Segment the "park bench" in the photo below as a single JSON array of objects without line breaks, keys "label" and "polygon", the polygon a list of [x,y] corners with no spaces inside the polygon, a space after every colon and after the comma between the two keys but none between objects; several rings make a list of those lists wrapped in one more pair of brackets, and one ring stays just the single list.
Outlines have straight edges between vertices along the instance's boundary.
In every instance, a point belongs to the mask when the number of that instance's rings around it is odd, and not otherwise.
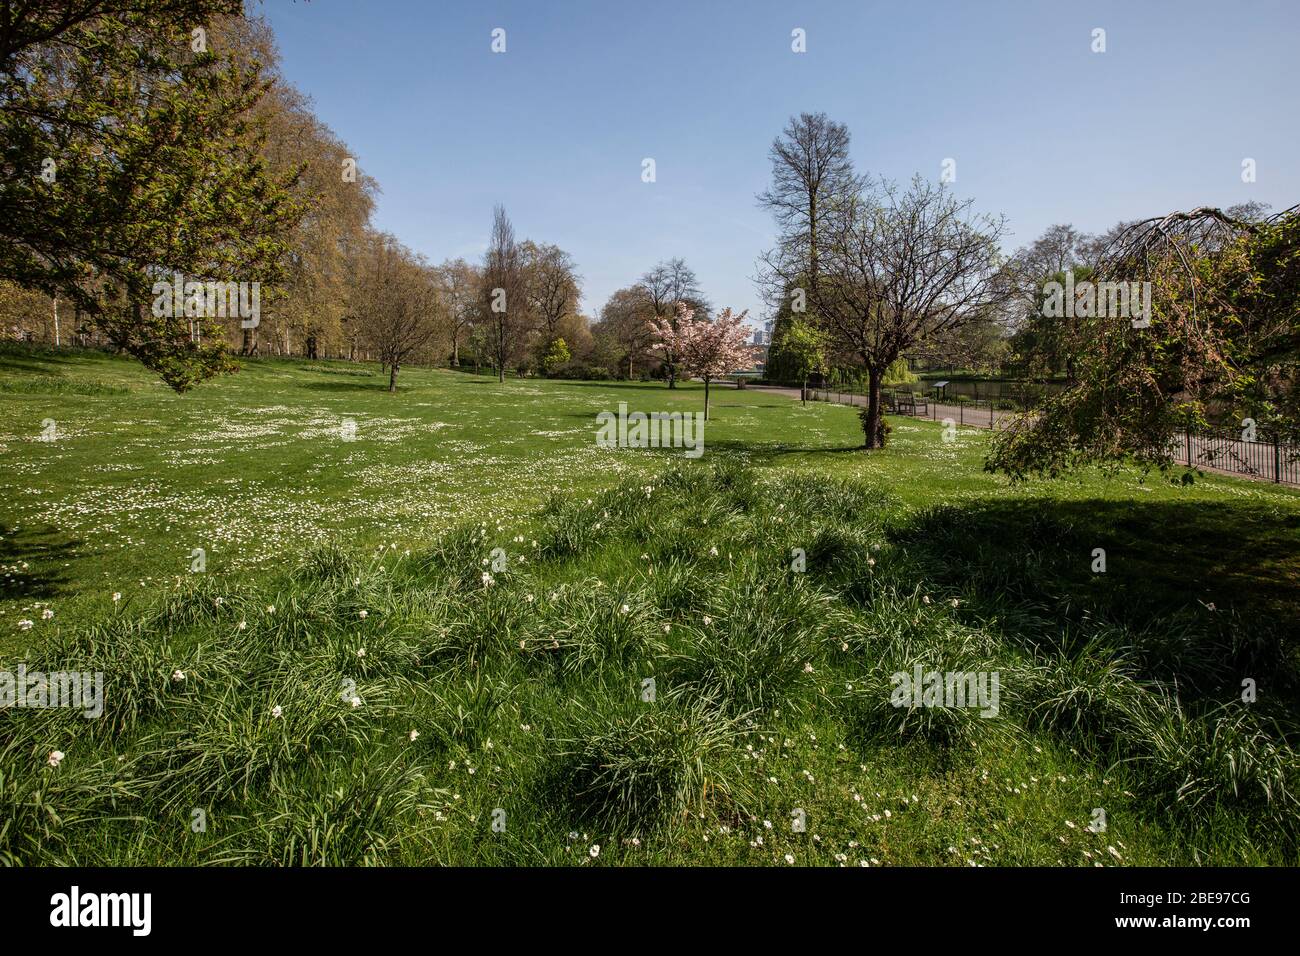
[{"label": "park bench", "polygon": [[918,396],[909,392],[893,394],[893,409],[895,413],[914,416],[928,414],[928,399],[924,396]]}]

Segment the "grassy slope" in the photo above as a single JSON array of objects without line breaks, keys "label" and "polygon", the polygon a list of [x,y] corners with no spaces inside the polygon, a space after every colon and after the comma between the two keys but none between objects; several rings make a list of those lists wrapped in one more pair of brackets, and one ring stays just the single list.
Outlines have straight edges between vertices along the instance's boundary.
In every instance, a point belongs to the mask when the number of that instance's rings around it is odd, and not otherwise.
[{"label": "grassy slope", "polygon": [[[88,823],[49,829],[41,811],[14,809],[0,845],[21,859],[100,861],[554,862],[583,859],[588,843],[603,843],[601,862],[795,862],[1050,863],[1126,862],[1295,862],[1294,831],[1250,791],[1273,772],[1268,753],[1214,711],[1243,674],[1258,679],[1262,702],[1293,700],[1297,495],[1224,478],[1186,488],[1094,475],[1018,489],[978,470],[984,434],[944,444],[934,424],[896,420],[893,446],[882,455],[861,456],[853,412],[749,392],[720,394],[704,460],[665,487],[666,454],[594,449],[594,414],[623,400],[644,411],[698,405],[698,389],[489,381],[449,373],[413,372],[399,397],[383,394],[378,377],[342,364],[251,363],[239,376],[178,399],[127,364],[99,357],[2,355],[0,486],[6,569],[25,561],[2,606],[9,648],[101,668],[110,675],[110,721],[23,712],[0,768],[4,801],[30,809],[34,793]],[[1011,675],[1005,720],[912,727],[868,693],[909,648],[930,662],[992,662]],[[476,577],[490,544],[516,551],[520,534],[533,560],[484,590]],[[709,464],[740,457],[757,467],[758,491],[745,478],[691,479]],[[281,572],[290,555],[337,534],[349,549],[318,554],[291,578]],[[441,528],[483,519],[483,539],[427,550]],[[834,474],[862,482],[839,497],[799,500],[799,490]],[[595,493],[623,477],[659,488],[647,502]],[[1232,800],[1230,771],[1243,755],[1264,764]],[[1176,678],[1186,713],[1162,707],[1155,682]],[[788,546],[809,550],[807,578],[782,573]],[[647,710],[635,691],[648,672],[660,681],[661,706]],[[113,791],[135,823],[97,824]],[[1111,829],[1103,837],[1082,830],[1093,807],[1106,807]],[[188,576],[190,547],[208,548],[209,575]],[[213,815],[209,834],[191,834],[188,814],[201,805]],[[355,679],[363,708],[341,706],[334,688]],[[578,499],[530,517],[552,487]],[[866,547],[881,547],[879,578],[861,579]],[[343,443],[331,429],[346,415],[357,419],[357,441]],[[51,746],[70,754],[58,772],[39,767]],[[1108,549],[1108,574],[1090,574],[1092,547]],[[45,417],[60,423],[55,443],[35,442]],[[506,835],[490,833],[491,809],[508,809]],[[1224,754],[1202,738],[1212,729],[1239,750]],[[291,724],[266,717],[274,699],[294,716]],[[808,834],[790,831],[793,810],[807,812]],[[592,779],[591,763],[630,769]],[[123,591],[126,605],[107,615],[111,590]],[[41,623],[35,601],[55,607],[55,621]],[[777,635],[788,644],[750,644],[752,634]],[[391,542],[382,561],[356,555]],[[30,632],[12,629],[19,615],[39,621]]]}]

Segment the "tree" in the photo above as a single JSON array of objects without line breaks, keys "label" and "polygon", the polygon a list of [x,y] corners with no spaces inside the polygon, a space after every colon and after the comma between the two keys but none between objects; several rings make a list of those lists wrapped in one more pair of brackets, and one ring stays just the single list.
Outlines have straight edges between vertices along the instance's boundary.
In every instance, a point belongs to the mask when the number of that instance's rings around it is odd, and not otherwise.
[{"label": "tree", "polygon": [[560,326],[566,317],[575,314],[580,296],[580,283],[572,257],[557,245],[527,241],[520,246],[527,283],[528,304],[538,332],[546,343],[553,342],[559,335]]},{"label": "tree", "polygon": [[295,340],[309,359],[316,359],[331,348],[342,351],[345,327],[359,333],[360,317],[348,315],[346,289],[352,256],[372,214],[378,185],[357,167],[348,147],[313,114],[310,99],[289,84],[280,73],[278,53],[269,26],[260,18],[226,21],[213,34],[213,42],[231,50],[240,63],[257,65],[270,87],[255,108],[255,115],[265,123],[267,134],[262,152],[270,171],[279,176],[297,175],[292,192],[301,205],[310,210],[287,235],[281,262],[283,277],[272,296],[264,296],[262,325],[242,329],[239,348],[241,355],[258,355],[262,326],[285,354],[293,354]]},{"label": "tree", "polygon": [[544,374],[552,375],[569,363],[572,357],[565,340],[561,337],[552,341],[541,358],[541,364]]},{"label": "tree", "polygon": [[138,358],[178,392],[233,367],[224,350],[224,330],[209,317],[151,311],[154,283],[179,274],[197,281],[274,283],[279,277],[285,236],[304,212],[290,192],[296,174],[271,174],[261,153],[266,131],[253,112],[267,87],[256,65],[242,65],[233,54],[210,49],[202,27],[242,13],[237,0],[144,3],[122,0],[7,5],[0,20],[0,234],[0,277],[66,300],[115,345]]},{"label": "tree", "polygon": [[808,378],[813,374],[822,372],[825,366],[825,336],[811,323],[796,319],[786,330],[783,341],[783,354],[787,359],[790,368],[801,382],[801,401],[806,404]]},{"label": "tree", "polygon": [[435,314],[438,307],[436,280],[432,269],[389,234],[376,233],[369,236],[363,261],[359,265],[355,293],[354,312],[364,308],[368,315],[368,333],[381,361],[389,370],[389,393],[395,392],[399,368],[411,357],[427,346],[436,332]]},{"label": "tree", "polygon": [[746,311],[734,316],[728,307],[712,321],[700,315],[685,303],[680,303],[676,309],[676,322],[660,318],[652,319],[650,323],[660,347],[676,356],[684,369],[689,373],[702,378],[705,386],[705,421],[709,418],[710,381],[742,366],[748,358],[747,341],[749,333],[745,325]]},{"label": "tree", "polygon": [[[649,322],[656,314],[651,296],[644,286],[637,284],[614,292],[602,308],[600,319],[592,329],[594,335],[613,343],[619,351],[618,362],[627,361],[627,378],[635,378],[637,362],[650,362],[654,342],[654,334]],[[612,371],[619,372],[617,367]]]},{"label": "tree", "polygon": [[496,368],[499,382],[504,382],[506,366],[520,353],[528,324],[527,286],[521,249],[515,238],[514,229],[503,207],[499,205],[494,208],[493,227],[483,269],[482,312],[488,332],[488,347]]},{"label": "tree", "polygon": [[1010,345],[1004,327],[991,309],[970,321],[919,345],[910,351],[910,356],[926,363],[928,368],[961,369],[992,372],[998,370],[1009,355]]},{"label": "tree", "polygon": [[465,340],[478,309],[481,284],[481,279],[477,270],[462,258],[443,262],[437,269],[438,284],[447,322],[451,348],[450,363],[452,367],[459,367],[459,345]]},{"label": "tree", "polygon": [[[708,313],[708,307],[699,288],[695,274],[681,258],[675,258],[658,264],[643,276],[639,284],[650,305],[652,317],[675,327],[680,315],[679,304],[685,303],[702,317]],[[677,377],[676,354],[670,347],[665,353],[669,388],[675,388]]]},{"label": "tree", "polygon": [[827,237],[822,275],[809,289],[819,326],[828,333],[834,350],[861,363],[868,375],[868,403],[863,419],[867,448],[881,447],[881,385],[885,370],[908,348],[973,321],[1001,306],[1011,294],[997,245],[1004,232],[1004,221],[971,214],[971,200],[957,201],[942,184],[934,185],[916,176],[907,190],[886,184],[880,197],[864,195],[844,205]]},{"label": "tree", "polygon": [[[1055,476],[1083,463],[1113,464],[1131,458],[1148,467],[1169,468],[1179,434],[1214,419],[1236,423],[1249,418],[1278,438],[1296,436],[1300,419],[1300,309],[1300,206],[1270,217],[1239,219],[1217,208],[1204,207],[1137,222],[1111,232],[1098,257],[1092,292],[1111,282],[1124,290],[1119,309],[1110,308],[1112,298],[1081,299],[1062,345],[1077,369],[1072,386],[1049,399],[1033,416],[1020,417],[998,434],[985,467],[1021,479],[1034,475]],[[1142,297],[1140,310],[1133,307],[1134,292]]]},{"label": "tree", "polygon": [[825,113],[802,113],[797,117],[791,117],[782,133],[771,145],[772,185],[758,196],[759,203],[773,213],[780,234],[778,247],[766,256],[766,272],[775,282],[775,292],[783,295],[787,292],[788,280],[793,274],[802,274],[811,283],[817,281],[822,240],[826,224],[846,197],[858,195],[866,181],[854,171],[849,154],[850,135],[846,126],[831,121]]}]

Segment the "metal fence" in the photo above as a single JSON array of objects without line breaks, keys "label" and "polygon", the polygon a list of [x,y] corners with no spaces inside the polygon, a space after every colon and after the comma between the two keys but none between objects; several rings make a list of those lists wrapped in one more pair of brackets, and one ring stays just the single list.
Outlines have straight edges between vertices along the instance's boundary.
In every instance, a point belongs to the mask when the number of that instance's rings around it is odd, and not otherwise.
[{"label": "metal fence", "polygon": [[[940,421],[950,417],[957,425],[992,429],[1000,419],[1016,414],[1016,411],[996,407],[997,403],[990,400],[971,400],[949,403],[905,392],[882,392],[885,413],[928,418]],[[809,399],[859,406],[866,406],[866,395],[851,390],[809,389]]]},{"label": "metal fence", "polygon": [[1179,461],[1186,465],[1290,485],[1300,485],[1300,446],[1282,441],[1276,436],[1270,437],[1262,430],[1254,440],[1247,440],[1239,428],[1210,428],[1185,431],[1175,451]]},{"label": "metal fence", "polygon": [[[1171,450],[1177,462],[1190,467],[1289,485],[1300,485],[1300,445],[1283,441],[1261,429],[1253,439],[1247,439],[1240,428],[1208,428],[1184,431]],[[999,421],[1014,415],[1015,411],[997,407],[994,401],[978,400],[950,403],[902,392],[885,392],[882,396],[887,413],[942,421],[949,419],[961,426],[993,429]],[[866,396],[861,393],[829,389],[809,390],[809,399],[859,406],[866,405]]]}]

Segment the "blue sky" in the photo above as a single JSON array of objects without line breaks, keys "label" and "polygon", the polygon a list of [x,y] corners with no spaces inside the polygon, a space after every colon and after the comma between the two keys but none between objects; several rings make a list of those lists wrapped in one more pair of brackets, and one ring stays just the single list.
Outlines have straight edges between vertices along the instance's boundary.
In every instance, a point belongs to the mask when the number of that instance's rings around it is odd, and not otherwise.
[{"label": "blue sky", "polygon": [[[1281,209],[1300,200],[1300,133],[1295,98],[1300,86],[1300,2],[937,2],[748,2],[715,0],[471,2],[467,0],[266,0],[261,9],[275,29],[287,78],[314,99],[318,115],[349,144],[361,167],[382,186],[375,222],[433,260],[482,255],[495,202],[504,203],[520,236],[557,243],[574,255],[584,280],[584,309],[594,316],[609,294],[666,257],[684,256],[715,305],[762,311],[752,279],[756,256],[773,241],[773,223],[753,198],[769,181],[768,147],[792,113],[822,111],[851,129],[853,157],[861,171],[904,181],[916,172],[937,180],[944,158],[956,159],[956,193],[975,200],[977,210],[1008,216],[1010,250],[1058,221],[1096,232],[1118,221],[1199,205],[1228,205],[1254,198]],[[791,52],[792,29],[806,30],[807,53]],[[1106,53],[1091,52],[1093,28],[1106,30]],[[506,30],[506,53],[491,52],[491,31]],[[656,161],[657,182],[641,182],[642,159]],[[1242,183],[1241,162],[1256,160],[1257,182]]]}]

